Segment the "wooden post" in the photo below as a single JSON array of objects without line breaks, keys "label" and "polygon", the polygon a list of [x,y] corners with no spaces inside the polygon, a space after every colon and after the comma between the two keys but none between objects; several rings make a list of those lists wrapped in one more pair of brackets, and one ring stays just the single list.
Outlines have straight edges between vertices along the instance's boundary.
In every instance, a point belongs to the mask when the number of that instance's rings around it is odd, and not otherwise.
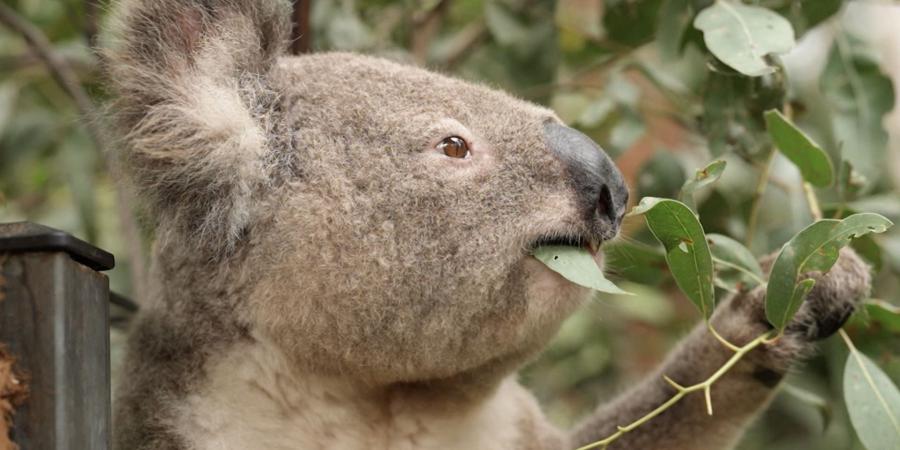
[{"label": "wooden post", "polygon": [[15,369],[22,374],[29,392],[24,404],[14,412],[11,439],[23,450],[107,450],[109,446],[110,418],[110,374],[108,320],[108,278],[98,271],[111,269],[115,263],[112,255],[60,231],[34,224],[24,223],[0,224],[0,342],[17,361]]}]

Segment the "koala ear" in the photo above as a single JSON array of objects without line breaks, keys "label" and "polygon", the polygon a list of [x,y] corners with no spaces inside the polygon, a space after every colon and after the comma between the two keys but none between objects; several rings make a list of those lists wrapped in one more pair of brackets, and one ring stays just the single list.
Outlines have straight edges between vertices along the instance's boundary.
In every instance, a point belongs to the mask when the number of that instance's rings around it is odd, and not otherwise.
[{"label": "koala ear", "polygon": [[290,4],[282,0],[121,0],[114,8],[109,35],[104,36],[104,63],[113,97],[110,107],[111,119],[121,137],[121,163],[161,225],[184,233],[187,240],[229,251],[252,220],[254,199],[269,184],[271,153],[277,150],[270,132],[277,119],[277,93],[270,88],[269,73],[290,37]]}]

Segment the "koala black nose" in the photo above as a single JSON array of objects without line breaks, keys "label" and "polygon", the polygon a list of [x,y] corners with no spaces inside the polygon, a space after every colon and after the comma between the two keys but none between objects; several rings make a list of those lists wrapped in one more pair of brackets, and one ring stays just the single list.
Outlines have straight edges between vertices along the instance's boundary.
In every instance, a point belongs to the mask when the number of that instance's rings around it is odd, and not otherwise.
[{"label": "koala black nose", "polygon": [[599,220],[607,232],[611,229],[614,234],[624,216],[628,200],[628,191],[621,173],[602,148],[586,135],[574,129],[549,120],[544,126],[545,136],[550,149],[565,165],[579,200],[579,206],[589,220]]}]

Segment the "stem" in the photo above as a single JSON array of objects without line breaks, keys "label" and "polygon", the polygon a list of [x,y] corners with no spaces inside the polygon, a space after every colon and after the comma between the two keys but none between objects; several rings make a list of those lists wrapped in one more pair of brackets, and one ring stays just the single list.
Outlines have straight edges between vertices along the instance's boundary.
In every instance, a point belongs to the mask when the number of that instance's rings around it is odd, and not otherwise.
[{"label": "stem", "polygon": [[806,197],[810,211],[812,215],[815,220],[821,220],[823,216],[819,203],[813,188],[809,182],[803,182],[803,187]]},{"label": "stem", "polygon": [[772,162],[775,155],[776,151],[773,147],[767,156],[758,182],[753,196],[751,210],[748,223],[747,233],[745,239],[745,246],[750,248],[756,231],[762,198],[765,192],[768,183]]},{"label": "stem", "polygon": [[713,256],[712,258],[715,263],[741,272],[752,278],[753,280],[758,282],[761,285],[765,285],[768,283],[755,273],[745,268]]},{"label": "stem", "polygon": [[677,391],[670,399],[646,415],[625,426],[618,426],[615,433],[606,438],[578,448],[577,450],[604,449],[625,434],[648,422],[678,403],[682,398],[691,393],[703,390],[706,400],[708,413],[712,415],[711,387],[720,379],[748,353],[766,342],[773,335],[774,331],[769,331],[741,347],[730,345],[737,349],[730,359],[705,381],[686,387],[679,384],[666,376],[662,378]]},{"label": "stem", "polygon": [[717,332],[710,322],[707,321],[707,327],[710,333],[721,343],[727,348],[731,350],[736,353],[740,351],[740,347],[733,344],[728,341]]},{"label": "stem", "polygon": [[900,315],[900,307],[882,300],[872,298],[874,299],[866,299],[863,303],[867,305],[874,305],[879,307],[893,314]]},{"label": "stem", "polygon": [[485,22],[481,21],[471,22],[455,34],[449,45],[450,49],[445,56],[441,64],[445,70],[451,70],[461,63],[472,54],[473,50],[482,42],[488,38],[490,34]]},{"label": "stem", "polygon": [[414,60],[420,65],[424,65],[427,63],[429,50],[432,42],[440,30],[445,15],[449,9],[450,4],[450,0],[439,0],[437,4],[430,9],[419,14],[414,15],[412,19],[412,29],[410,33],[409,48]]}]

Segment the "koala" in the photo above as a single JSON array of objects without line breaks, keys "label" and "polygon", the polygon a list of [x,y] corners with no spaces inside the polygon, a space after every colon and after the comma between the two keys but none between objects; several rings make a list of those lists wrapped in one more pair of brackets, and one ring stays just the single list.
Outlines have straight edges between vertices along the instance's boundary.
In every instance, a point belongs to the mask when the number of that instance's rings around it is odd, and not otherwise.
[{"label": "koala", "polygon": [[[546,244],[585,247],[603,259],[597,247],[617,235],[629,195],[618,169],[595,142],[567,126],[551,111],[489,88],[374,57],[343,53],[288,56],[289,2],[277,0],[118,0],[103,49],[110,100],[111,131],[119,137],[121,167],[147,207],[155,228],[151,291],[132,328],[114,415],[114,446],[123,450],[479,449],[568,450],[607,436],[674,395],[663,374],[684,385],[709,377],[732,353],[699,325],[651,375],[568,431],[546,421],[534,397],[517,382],[515,371],[537,355],[567,317],[591,295],[529,256],[534,247]],[[784,337],[743,358],[712,390],[716,414],[707,416],[701,395],[692,396],[614,443],[609,449],[721,450],[731,448],[749,421],[768,403],[789,367],[812,350],[815,341],[839,329],[869,287],[868,267],[853,253],[845,250],[833,270],[823,275]],[[763,292],[759,289],[722,302],[711,321],[722,336],[740,345],[769,329],[763,314]]]}]

